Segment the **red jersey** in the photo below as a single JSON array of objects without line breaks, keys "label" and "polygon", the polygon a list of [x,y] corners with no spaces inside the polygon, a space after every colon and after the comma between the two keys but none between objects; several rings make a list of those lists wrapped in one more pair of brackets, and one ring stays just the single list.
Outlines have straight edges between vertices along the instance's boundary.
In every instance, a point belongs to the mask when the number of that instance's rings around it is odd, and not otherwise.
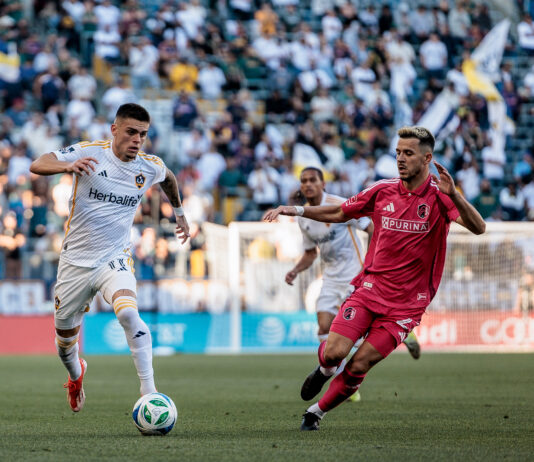
[{"label": "red jersey", "polygon": [[379,181],[342,204],[342,209],[346,216],[356,218],[367,216],[373,218],[374,230],[364,264],[364,269],[352,282],[363,295],[367,292],[372,299],[389,307],[425,308],[430,303],[438,288],[442,276],[446,252],[446,241],[451,221],[455,221],[460,214],[449,197],[440,192],[434,180],[430,176],[416,191],[409,191],[404,187],[400,178]]}]

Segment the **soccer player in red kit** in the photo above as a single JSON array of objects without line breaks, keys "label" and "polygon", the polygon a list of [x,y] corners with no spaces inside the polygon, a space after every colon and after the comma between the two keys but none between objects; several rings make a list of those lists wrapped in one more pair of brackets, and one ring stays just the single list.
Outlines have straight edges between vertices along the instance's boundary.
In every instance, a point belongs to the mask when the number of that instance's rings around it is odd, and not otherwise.
[{"label": "soccer player in red kit", "polygon": [[332,324],[328,338],[318,347],[319,365],[306,379],[300,394],[309,401],[316,396],[360,337],[366,336],[365,340],[348,362],[343,372],[336,376],[319,402],[309,407],[303,417],[301,430],[318,430],[320,421],[326,413],[343,402],[359,388],[369,370],[393,351],[420,322],[423,314],[437,291],[442,276],[446,251],[446,240],[451,222],[455,221],[477,235],[485,232],[485,222],[477,211],[456,189],[453,179],[444,167],[434,162],[440,177],[429,174],[435,140],[430,131],[423,127],[403,127],[398,131],[399,139],[396,150],[399,178],[379,181],[340,205],[299,207],[281,206],[265,215],[264,220],[273,221],[278,215],[301,216],[326,223],[341,222],[364,216],[372,217],[375,229],[364,264],[364,269],[351,283],[357,288],[344,302]]}]

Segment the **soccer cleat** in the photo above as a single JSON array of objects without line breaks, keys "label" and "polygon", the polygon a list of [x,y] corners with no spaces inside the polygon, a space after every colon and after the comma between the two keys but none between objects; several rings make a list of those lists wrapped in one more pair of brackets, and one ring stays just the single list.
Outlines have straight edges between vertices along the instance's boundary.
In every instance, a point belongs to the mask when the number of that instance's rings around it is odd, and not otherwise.
[{"label": "soccer cleat", "polygon": [[409,352],[414,359],[419,359],[419,358],[421,354],[421,348],[417,338],[414,332],[412,332],[414,331],[410,332],[406,338],[403,343],[405,344]]},{"label": "soccer cleat", "polygon": [[306,401],[313,399],[321,390],[323,386],[330,378],[330,376],[325,376],[320,370],[320,366],[318,366],[313,372],[308,375],[303,384],[301,388],[301,398]]},{"label": "soccer cleat", "polygon": [[349,402],[360,402],[361,400],[361,395],[359,391],[357,390],[356,392],[349,397],[346,401]]},{"label": "soccer cleat", "polygon": [[85,396],[83,386],[83,379],[87,369],[87,364],[84,359],[80,359],[80,363],[82,372],[79,378],[73,381],[69,375],[68,382],[64,384],[64,388],[67,388],[67,398],[70,406],[73,412],[79,412],[83,408],[85,401]]},{"label": "soccer cleat", "polygon": [[319,429],[319,423],[321,419],[320,417],[315,414],[311,412],[305,412],[305,414],[303,414],[303,418],[300,429],[302,431],[318,431]]}]

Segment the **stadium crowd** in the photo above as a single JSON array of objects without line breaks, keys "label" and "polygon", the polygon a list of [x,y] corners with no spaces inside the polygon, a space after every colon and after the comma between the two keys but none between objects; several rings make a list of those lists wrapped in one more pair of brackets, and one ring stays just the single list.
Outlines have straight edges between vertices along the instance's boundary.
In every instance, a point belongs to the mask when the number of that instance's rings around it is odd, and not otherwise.
[{"label": "stadium crowd", "polygon": [[278,203],[286,203],[298,184],[296,172],[305,165],[320,165],[327,175],[329,192],[345,196],[354,195],[371,182],[398,174],[389,145],[396,128],[415,123],[444,89],[457,103],[458,127],[439,145],[435,156],[453,173],[458,186],[486,220],[534,220],[534,148],[532,135],[534,98],[534,68],[515,65],[534,55],[534,25],[526,4],[518,3],[518,19],[512,28],[496,85],[506,101],[508,114],[517,127],[529,133],[518,146],[512,134],[503,153],[491,149],[487,104],[483,97],[470,93],[461,70],[462,58],[476,47],[498,18],[485,2],[448,0],[359,2],[347,0],[206,0],[174,1],[128,0],[123,2],[66,0],[62,1],[0,2],[0,105],[0,274],[2,278],[38,277],[53,282],[73,180],[68,176],[46,178],[29,174],[29,164],[39,155],[82,140],[110,138],[109,126],[120,103],[173,101],[166,116],[173,128],[167,133],[154,120],[145,150],[160,155],[177,174],[194,237],[185,252],[172,240],[172,209],[154,188],[138,210],[134,240],[139,280],[168,275],[180,276],[204,274],[190,260],[191,251],[203,249],[202,223],[207,220],[225,224],[232,220],[259,220],[263,211]]}]

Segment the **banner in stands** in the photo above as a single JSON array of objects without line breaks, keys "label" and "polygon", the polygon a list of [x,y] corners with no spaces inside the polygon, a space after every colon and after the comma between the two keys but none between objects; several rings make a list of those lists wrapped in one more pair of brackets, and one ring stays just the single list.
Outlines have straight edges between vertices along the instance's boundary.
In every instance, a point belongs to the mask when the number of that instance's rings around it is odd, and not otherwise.
[{"label": "banner in stands", "polygon": [[6,316],[0,315],[0,354],[56,354],[54,321],[53,316],[49,315],[33,316]]}]

